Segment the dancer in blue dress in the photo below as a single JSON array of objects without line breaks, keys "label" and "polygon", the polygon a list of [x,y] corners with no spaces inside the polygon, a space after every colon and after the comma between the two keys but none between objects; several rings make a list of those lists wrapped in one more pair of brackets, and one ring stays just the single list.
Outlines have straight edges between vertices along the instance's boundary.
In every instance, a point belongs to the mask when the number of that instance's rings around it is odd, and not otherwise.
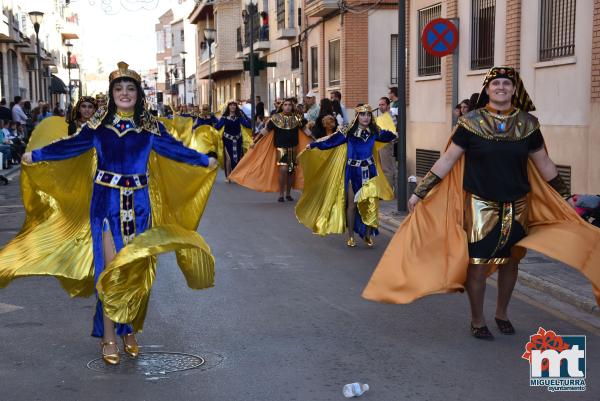
[{"label": "dancer in blue dress", "polygon": [[[149,176],[149,163],[160,163],[157,159],[161,157],[194,166],[215,168],[216,160],[185,146],[169,134],[144,108],[144,97],[140,76],[121,61],[118,69],[110,74],[109,99],[107,110],[100,109],[88,123],[76,134],[25,154],[24,161],[31,163],[61,161],[95,153],[97,162],[93,180],[89,218],[93,257],[93,279],[101,299],[97,301],[91,336],[102,338],[102,357],[107,364],[120,363],[115,333],[123,338],[125,352],[135,358],[139,351],[131,322],[140,329],[143,320],[152,281],[155,261],[150,256],[169,250],[197,247],[199,241],[194,232],[179,231],[169,225],[170,233],[159,233],[162,220],[160,209],[168,206],[159,200],[160,192],[149,188],[151,178],[157,186],[161,178],[154,172]],[[16,271],[3,272],[0,268],[0,286],[14,277],[36,274],[54,275],[61,279],[72,279],[61,282],[68,291],[76,280],[86,281],[88,276],[70,277],[68,272],[36,271],[32,273]],[[135,247],[149,251],[141,260],[135,260],[135,255],[121,255],[121,251],[133,242]],[[116,298],[124,298],[123,292],[132,299],[124,311]],[[213,269],[214,263],[206,247],[204,258],[208,270]],[[0,257],[1,262],[5,256],[9,261],[13,255],[9,244]],[[207,283],[195,285],[199,288],[211,286],[213,281],[209,278]],[[133,241],[143,233],[146,243]],[[114,268],[103,278],[102,274],[109,265]],[[47,255],[41,261],[49,260],[57,255]],[[63,256],[72,253],[74,249],[66,249]],[[152,205],[151,199],[163,204]],[[195,278],[188,276],[188,283],[193,282]],[[209,193],[214,177],[207,187]],[[110,305],[102,305],[105,298]],[[181,221],[180,226],[191,225]],[[186,266],[198,270],[199,266]],[[123,263],[114,260],[119,257]],[[85,243],[79,238],[77,243]],[[180,245],[188,240],[188,245]]]},{"label": "dancer in blue dress", "polygon": [[243,127],[250,129],[251,124],[246,117],[235,101],[229,101],[222,116],[214,127],[218,130],[222,130],[222,136],[224,151],[224,169],[227,178],[231,172],[237,165],[241,159],[244,153],[244,148]]},{"label": "dancer in blue dress", "polygon": [[[343,131],[339,130],[335,134],[310,143],[306,148],[311,149],[327,150],[345,145],[345,167],[343,183],[333,182],[320,185],[321,189],[314,188],[322,194],[318,195],[311,190],[306,191],[310,177],[306,179],[305,190],[296,209],[297,215],[301,222],[314,228],[315,226],[308,222],[313,219],[308,216],[316,212],[316,208],[321,206],[312,201],[320,196],[324,199],[330,197],[326,193],[337,190],[337,187],[343,186],[345,192],[346,208],[346,225],[348,232],[347,246],[352,247],[356,246],[354,239],[354,233],[359,234],[370,248],[374,245],[373,236],[378,235],[377,224],[377,202],[379,198],[390,198],[383,193],[390,190],[381,188],[388,183],[377,182],[385,178],[378,174],[377,142],[386,143],[393,141],[397,137],[395,133],[379,128],[369,105],[361,105],[355,109],[356,116],[353,122]],[[311,155],[305,154],[306,166],[301,162],[302,169],[309,169]],[[321,171],[319,180],[327,176],[326,171]],[[322,219],[323,215],[317,214],[317,220],[323,221],[329,218]],[[319,234],[325,234],[329,232],[321,232],[319,227],[315,232]],[[329,207],[329,216],[334,216]]]}]

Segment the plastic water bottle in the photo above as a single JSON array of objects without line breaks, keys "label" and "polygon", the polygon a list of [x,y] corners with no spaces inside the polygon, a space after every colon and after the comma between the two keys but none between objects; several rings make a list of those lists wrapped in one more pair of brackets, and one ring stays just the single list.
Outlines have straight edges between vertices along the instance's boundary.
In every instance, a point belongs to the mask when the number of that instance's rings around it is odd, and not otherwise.
[{"label": "plastic water bottle", "polygon": [[365,393],[365,392],[369,390],[369,388],[368,384],[364,384],[356,382],[354,383],[344,385],[343,390],[343,395],[347,398],[358,397]]}]

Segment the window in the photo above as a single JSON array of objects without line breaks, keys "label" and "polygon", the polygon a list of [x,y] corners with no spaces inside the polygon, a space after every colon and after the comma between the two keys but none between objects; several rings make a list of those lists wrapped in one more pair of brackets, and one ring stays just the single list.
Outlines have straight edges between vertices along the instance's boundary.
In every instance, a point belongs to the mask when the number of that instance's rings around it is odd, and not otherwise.
[{"label": "window", "polygon": [[488,68],[492,67],[494,63],[495,16],[495,0],[472,0],[471,29],[471,69],[474,70]]},{"label": "window", "polygon": [[418,75],[421,76],[437,75],[441,74],[441,58],[430,55],[423,48],[421,41],[421,34],[426,25],[432,20],[441,16],[441,4],[422,9],[418,11],[419,45],[418,56]]},{"label": "window", "polygon": [[298,69],[300,65],[300,46],[296,45],[291,47],[291,70]]},{"label": "window", "polygon": [[181,42],[184,42],[184,31],[182,28],[180,31],[180,38]]},{"label": "window", "polygon": [[165,50],[164,33],[163,31],[159,31],[157,33],[156,31],[157,48],[157,52],[159,53],[163,53]]},{"label": "window", "polygon": [[338,39],[329,42],[329,86],[336,86],[340,84],[340,40]]},{"label": "window", "polygon": [[311,69],[310,68],[311,74],[311,88],[315,88],[318,87],[318,47],[314,46],[315,47],[311,47],[310,51]]},{"label": "window", "polygon": [[173,47],[173,36],[171,30],[171,26],[166,26],[164,31],[166,42],[166,48],[169,49]]},{"label": "window", "polygon": [[391,37],[391,72],[390,83],[393,85],[397,85],[398,81],[397,73],[398,71],[398,35],[394,33]]},{"label": "window", "polygon": [[541,0],[540,7],[541,12],[540,21],[540,47],[539,60],[542,61],[552,60],[552,59],[574,55],[575,45],[575,22],[576,0]]},{"label": "window", "polygon": [[277,28],[280,29],[284,29],[285,27],[285,0],[277,0],[276,6],[277,16]]}]

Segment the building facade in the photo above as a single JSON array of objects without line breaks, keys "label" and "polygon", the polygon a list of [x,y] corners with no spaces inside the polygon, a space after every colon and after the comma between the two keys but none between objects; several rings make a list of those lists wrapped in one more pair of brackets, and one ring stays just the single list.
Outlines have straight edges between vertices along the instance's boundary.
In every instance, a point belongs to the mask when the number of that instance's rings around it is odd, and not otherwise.
[{"label": "building facade", "polygon": [[[9,102],[17,95],[36,104],[39,100],[46,101],[65,109],[69,84],[69,74],[71,78],[71,86],[74,97],[79,93],[80,83],[77,58],[78,20],[77,15],[72,13],[66,4],[59,2],[37,2],[34,9],[27,8],[34,5],[13,0],[0,0],[1,13],[0,20],[0,96]],[[30,11],[39,11],[44,13],[39,33],[41,61],[42,62],[41,87],[39,83],[40,73],[37,63],[37,44],[35,31],[29,16]],[[65,45],[70,42],[74,45],[70,61],[67,57],[67,49]]]},{"label": "building facade", "polygon": [[187,17],[196,4],[196,0],[181,0],[178,4],[161,15],[158,22],[155,26],[156,41],[157,81],[157,101],[162,105],[168,105],[172,107],[177,107],[183,104],[197,105],[197,97],[195,87],[195,82],[197,47],[194,39],[195,35],[195,26],[189,23]]}]

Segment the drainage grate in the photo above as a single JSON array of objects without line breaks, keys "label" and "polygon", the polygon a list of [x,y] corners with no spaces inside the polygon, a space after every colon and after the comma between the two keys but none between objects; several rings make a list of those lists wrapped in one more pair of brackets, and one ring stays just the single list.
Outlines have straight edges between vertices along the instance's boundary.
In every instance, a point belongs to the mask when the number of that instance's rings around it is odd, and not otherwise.
[{"label": "drainage grate", "polygon": [[160,375],[165,375],[170,373],[198,368],[205,363],[205,359],[199,356],[190,354],[171,352],[143,352],[135,359],[131,358],[126,355],[122,354],[120,364],[115,366],[105,364],[101,358],[90,361],[87,365],[88,368],[95,371],[105,373],[130,374],[137,374],[145,376]]}]

